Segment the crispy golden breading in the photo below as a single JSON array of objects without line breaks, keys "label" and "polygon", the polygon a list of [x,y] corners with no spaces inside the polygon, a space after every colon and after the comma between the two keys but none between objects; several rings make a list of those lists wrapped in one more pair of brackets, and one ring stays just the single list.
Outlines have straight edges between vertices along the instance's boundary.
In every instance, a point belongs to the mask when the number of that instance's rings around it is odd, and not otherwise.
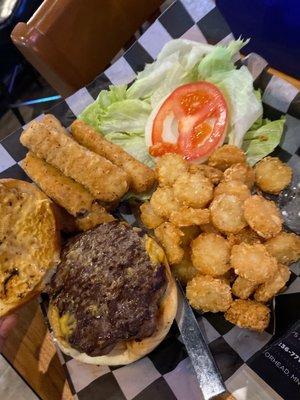
[{"label": "crispy golden breading", "polygon": [[204,208],[211,200],[213,196],[213,186],[210,180],[203,175],[203,174],[198,172],[193,174],[189,173],[185,173],[178,177],[173,186],[174,190],[174,195],[177,200],[182,204],[188,206],[196,208]]},{"label": "crispy golden breading", "polygon": [[258,286],[257,284],[252,282],[247,279],[240,276],[238,276],[234,282],[232,287],[232,291],[233,295],[240,298],[241,299],[248,299],[253,293]]},{"label": "crispy golden breading", "polygon": [[185,285],[198,274],[199,274],[199,272],[193,265],[190,258],[188,251],[185,251],[184,255],[182,259],[179,263],[172,265],[172,273]]},{"label": "crispy golden breading", "polygon": [[71,131],[73,136],[78,143],[99,155],[106,158],[126,172],[129,178],[130,187],[134,193],[138,193],[145,192],[151,189],[155,181],[155,174],[153,170],[136,159],[129,154],[119,146],[107,140],[98,132],[92,127],[80,120],[75,120],[71,126]]},{"label": "crispy golden breading", "polygon": [[147,228],[152,229],[156,228],[164,222],[163,218],[162,218],[157,214],[155,212],[153,208],[149,202],[144,202],[140,207],[141,215],[140,213],[140,218],[142,222]]},{"label": "crispy golden breading", "polygon": [[220,147],[213,152],[209,158],[208,165],[214,167],[223,171],[230,167],[234,164],[241,163],[246,163],[246,156],[244,152],[239,148],[233,145],[225,145]]},{"label": "crispy golden breading", "polygon": [[287,266],[279,264],[277,273],[273,276],[269,278],[266,282],[260,285],[255,292],[254,295],[255,300],[261,302],[267,302],[269,301],[284,288],[290,277],[291,272]]},{"label": "crispy golden breading", "polygon": [[269,201],[262,197],[263,196],[254,195],[247,199],[246,199],[243,206],[244,210],[244,216],[247,222],[253,230],[257,232],[259,236],[268,239],[277,235],[278,235],[282,228],[282,217],[280,212],[273,201]]},{"label": "crispy golden breading", "polygon": [[215,185],[217,185],[223,178],[223,172],[218,169],[215,168],[205,164],[190,164],[189,167],[189,172],[193,174],[194,173],[200,172],[209,179]]},{"label": "crispy golden breading", "polygon": [[240,163],[236,163],[238,164],[234,164],[230,167],[224,171],[224,180],[227,181],[235,180],[244,183],[251,190],[253,186],[255,181],[255,173],[252,167],[251,168],[248,164]]},{"label": "crispy golden breading", "polygon": [[68,134],[67,130],[62,126],[60,122],[54,115],[50,114],[46,114],[42,119],[40,122],[48,129],[53,129],[62,134]]},{"label": "crispy golden breading", "polygon": [[183,206],[177,211],[172,212],[169,219],[174,225],[181,227],[193,225],[200,225],[204,224],[209,223],[210,219],[210,213],[209,209],[195,209],[190,207],[184,206]]},{"label": "crispy golden breading", "polygon": [[277,259],[278,262],[284,264],[289,265],[299,260],[300,256],[300,236],[293,233],[280,232],[277,236],[266,241],[265,246],[268,252]]},{"label": "crispy golden breading", "polygon": [[241,328],[244,328],[261,332],[267,328],[269,324],[270,318],[270,309],[266,305],[259,303],[255,301],[238,299],[231,303],[231,305],[225,313],[225,319]]},{"label": "crispy golden breading", "polygon": [[243,201],[239,198],[233,195],[226,194],[222,194],[216,197],[215,197],[210,206],[211,216],[211,220],[214,226],[221,231],[225,233],[237,233],[245,227],[247,223],[244,217],[243,208]]},{"label": "crispy golden breading", "polygon": [[229,263],[230,255],[230,247],[226,240],[222,236],[212,233],[201,233],[197,238],[193,240],[191,244],[192,254],[192,261],[194,266],[199,269],[200,273],[206,275],[217,276],[221,275],[225,273],[231,268]]},{"label": "crispy golden breading", "polygon": [[53,200],[59,205],[67,210],[71,215],[75,216],[86,213],[87,211],[91,209],[92,204],[95,199],[88,190],[86,190],[83,186],[72,179],[67,177],[59,170],[36,156],[32,153],[28,152],[25,158],[21,163],[21,166],[28,176]]},{"label": "crispy golden breading", "polygon": [[274,276],[277,270],[277,263],[276,259],[269,254],[266,249],[264,245],[260,244],[252,244],[240,243],[242,244],[232,246],[230,260],[231,264],[234,269],[236,274],[249,280],[254,283],[258,284],[266,282],[270,277]]},{"label": "crispy golden breading", "polygon": [[227,235],[227,239],[230,245],[231,246],[236,245],[242,243],[252,244],[257,243],[261,243],[261,239],[259,235],[248,226],[247,226],[237,233],[235,234],[229,234]]},{"label": "crispy golden breading", "polygon": [[186,295],[189,302],[194,308],[199,310],[203,312],[214,312],[225,311],[229,308],[232,301],[230,286],[224,282],[220,279],[214,278],[210,276],[198,275],[187,283],[186,291]]},{"label": "crispy golden breading", "polygon": [[249,189],[246,185],[239,181],[233,180],[229,180],[231,181],[222,181],[215,189],[214,193],[214,197],[217,197],[218,195],[225,194],[233,195],[239,198],[244,201],[245,200],[252,195]]},{"label": "crispy golden breading", "polygon": [[97,199],[105,201],[114,201],[119,199],[128,191],[127,175],[122,169],[116,166],[106,159],[88,150],[81,146],[69,136],[59,132],[55,129],[47,128],[43,124],[33,121],[29,126],[22,134],[20,139],[22,144],[28,148],[39,157],[45,160],[50,164],[59,169],[67,176],[78,182],[87,188]]},{"label": "crispy golden breading", "polygon": [[101,206],[99,204],[95,203],[96,204],[93,204],[91,209],[87,215],[81,217],[77,217],[75,221],[76,225],[80,231],[86,231],[93,228],[102,223],[110,222],[114,220],[115,218],[111,215],[107,213],[105,209]]},{"label": "crispy golden breading", "polygon": [[151,207],[153,208],[154,212],[162,218],[168,219],[170,216],[172,212],[177,211],[180,207],[180,206],[177,200],[175,199],[173,189],[168,187],[162,187],[164,188],[159,187],[153,194],[150,200]]},{"label": "crispy golden breading", "polygon": [[160,186],[173,186],[177,178],[182,174],[188,171],[188,163],[180,155],[176,154],[166,154],[159,158],[158,159],[155,169],[158,181]]},{"label": "crispy golden breading", "polygon": [[200,233],[200,227],[195,225],[190,225],[192,226],[182,227],[179,229],[183,232],[182,243],[182,247],[189,248],[191,241],[197,237]]},{"label": "crispy golden breading", "polygon": [[290,184],[292,177],[292,169],[286,164],[282,162],[279,158],[275,157],[266,157],[256,164],[255,169],[255,181],[257,186],[263,191],[267,193],[275,194],[279,194],[282,190]]},{"label": "crispy golden breading", "polygon": [[181,230],[169,222],[165,222],[158,227],[154,231],[156,237],[161,244],[165,251],[168,260],[170,264],[175,264],[179,263],[182,259],[184,254],[184,250],[181,246],[183,234]]}]

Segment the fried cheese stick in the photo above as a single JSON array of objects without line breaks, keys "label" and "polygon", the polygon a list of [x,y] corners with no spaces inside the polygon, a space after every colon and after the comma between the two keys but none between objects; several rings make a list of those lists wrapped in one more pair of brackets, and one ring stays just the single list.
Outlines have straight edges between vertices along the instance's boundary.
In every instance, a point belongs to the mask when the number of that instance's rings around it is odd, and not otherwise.
[{"label": "fried cheese stick", "polygon": [[57,204],[67,210],[69,214],[77,217],[75,222],[80,230],[87,230],[103,222],[108,222],[114,219],[103,207],[95,203],[95,198],[80,184],[62,174],[58,169],[52,166],[29,151],[21,164],[22,167],[29,177]]},{"label": "fried cheese stick", "polygon": [[60,122],[54,115],[50,114],[46,114],[42,119],[40,122],[44,125],[45,125],[47,129],[50,128],[55,129],[57,132],[65,134],[67,133],[67,130],[62,126]]},{"label": "fried cheese stick", "polygon": [[20,139],[21,143],[38,156],[57,168],[65,175],[73,179],[88,189],[96,199],[104,201],[114,201],[119,199],[128,191],[127,175],[122,169],[113,164],[108,160],[86,149],[70,137],[50,127],[47,128],[44,124],[33,121],[29,126],[22,134]]},{"label": "fried cheese stick", "polygon": [[101,134],[84,122],[80,120],[75,120],[71,126],[71,132],[76,141],[90,150],[106,158],[116,165],[124,169],[130,178],[130,186],[133,191],[137,193],[148,191],[153,185],[155,181],[155,174],[153,170],[134,158],[119,146],[105,139]]}]

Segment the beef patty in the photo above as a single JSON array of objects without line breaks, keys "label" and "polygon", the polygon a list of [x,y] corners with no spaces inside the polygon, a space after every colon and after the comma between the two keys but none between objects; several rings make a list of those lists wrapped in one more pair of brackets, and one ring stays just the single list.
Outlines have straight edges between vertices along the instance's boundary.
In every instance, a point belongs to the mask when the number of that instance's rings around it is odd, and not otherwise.
[{"label": "beef patty", "polygon": [[50,295],[52,304],[57,307],[60,317],[67,315],[74,321],[68,341],[72,347],[91,356],[97,356],[109,353],[117,343],[130,339],[138,340],[152,335],[155,330],[158,313],[159,304],[166,287],[166,279],[163,265],[154,265],[145,249],[144,233],[138,229],[116,221],[105,223],[70,240],[62,252],[62,259],[50,284]]}]

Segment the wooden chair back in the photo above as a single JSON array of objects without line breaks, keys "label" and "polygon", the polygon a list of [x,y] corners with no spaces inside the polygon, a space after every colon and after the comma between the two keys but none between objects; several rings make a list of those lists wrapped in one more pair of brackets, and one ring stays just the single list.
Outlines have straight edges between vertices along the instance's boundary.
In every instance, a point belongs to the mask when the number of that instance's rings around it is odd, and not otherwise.
[{"label": "wooden chair back", "polygon": [[125,45],[135,32],[158,8],[162,2],[161,0],[45,0],[30,20],[26,23],[18,23],[11,34],[12,40],[25,57],[40,73],[58,93],[65,97],[91,81],[102,72],[119,50]]}]

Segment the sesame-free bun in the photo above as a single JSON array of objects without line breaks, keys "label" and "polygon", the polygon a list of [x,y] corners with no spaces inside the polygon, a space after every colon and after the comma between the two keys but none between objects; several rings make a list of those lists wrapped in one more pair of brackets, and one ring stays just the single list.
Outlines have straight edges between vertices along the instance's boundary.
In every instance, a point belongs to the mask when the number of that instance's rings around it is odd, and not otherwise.
[{"label": "sesame-free bun", "polygon": [[62,334],[58,309],[50,303],[48,312],[48,316],[53,332],[53,334],[61,350],[66,354],[84,363],[100,365],[123,365],[131,363],[141,358],[149,353],[160,344],[167,334],[175,317],[177,309],[177,289],[176,284],[172,275],[164,253],[160,246],[151,238],[147,236],[146,245],[146,250],[153,262],[160,262],[164,265],[167,282],[166,290],[160,302],[156,328],[155,332],[149,337],[142,339],[141,341],[131,340],[124,341],[116,345],[112,351],[105,355],[92,357],[87,355],[86,353],[82,353],[71,347]]},{"label": "sesame-free bun", "polygon": [[1,222],[0,227],[0,317],[7,315],[41,292],[45,276],[59,261],[60,242],[52,202],[38,189],[34,185],[24,181],[13,179],[0,179],[0,218]]}]

